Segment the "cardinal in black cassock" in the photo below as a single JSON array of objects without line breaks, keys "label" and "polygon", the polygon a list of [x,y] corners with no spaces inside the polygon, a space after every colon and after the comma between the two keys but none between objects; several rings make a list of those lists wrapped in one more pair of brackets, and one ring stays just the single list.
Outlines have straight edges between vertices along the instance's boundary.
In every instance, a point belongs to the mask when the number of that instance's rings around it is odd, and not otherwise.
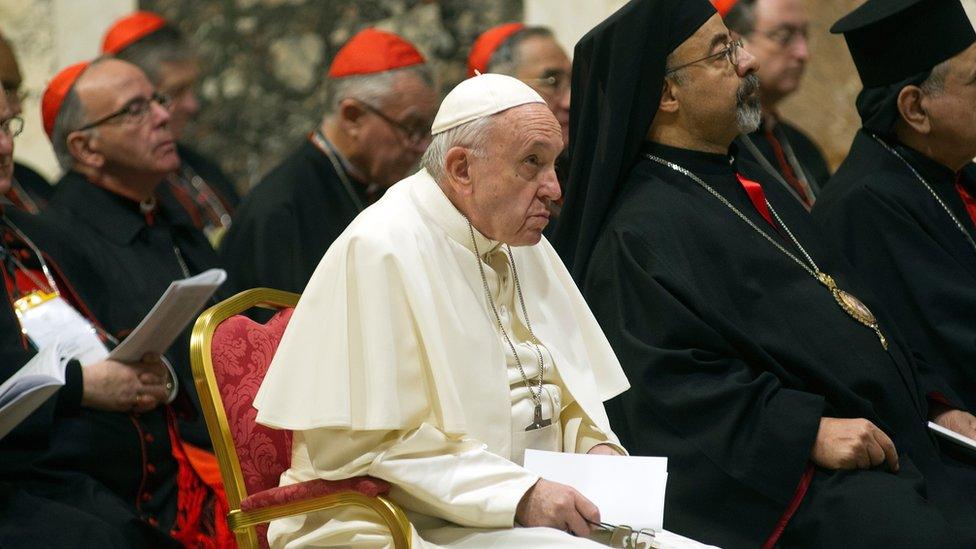
[{"label": "cardinal in black cassock", "polygon": [[[976,171],[970,159],[976,156],[976,95],[970,90],[976,70],[976,35],[958,0],[913,2],[883,19],[856,26],[841,20],[833,30],[844,33],[865,87],[856,103],[864,124],[855,138],[849,155],[814,210],[814,218],[865,279],[885,294],[889,310],[914,349],[924,355],[934,375],[943,378],[968,409],[976,409],[976,199]],[[902,91],[915,101],[954,103],[963,110],[925,109],[925,122],[932,126],[925,134],[917,131],[902,117],[897,102]],[[935,75],[943,88],[925,91],[935,66],[947,62]],[[969,133],[951,134],[953,119],[961,119]],[[905,113],[919,112],[907,102]]]},{"label": "cardinal in black cassock", "polygon": [[[976,547],[973,470],[947,468],[926,428],[929,390],[893,321],[839,255],[827,245],[802,206],[757,166],[737,159],[730,145],[738,131],[750,131],[758,121],[752,56],[734,46],[707,0],[634,0],[583,38],[575,50],[570,184],[555,243],[572,269],[631,381],[632,389],[607,405],[615,430],[631,453],[670,458],[664,527],[724,547],[789,546],[850,547]],[[869,427],[872,444],[845,445],[826,437],[836,424]],[[665,81],[665,71],[687,65]],[[851,450],[841,461],[831,452]]]}]

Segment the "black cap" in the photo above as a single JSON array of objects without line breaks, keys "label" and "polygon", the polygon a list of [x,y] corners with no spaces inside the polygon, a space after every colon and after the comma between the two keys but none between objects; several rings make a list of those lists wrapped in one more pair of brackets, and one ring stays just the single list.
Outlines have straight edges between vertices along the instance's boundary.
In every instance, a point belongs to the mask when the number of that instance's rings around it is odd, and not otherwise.
[{"label": "black cap", "polygon": [[964,50],[976,41],[976,34],[959,0],[869,0],[832,25],[830,31],[836,34],[843,33],[864,87],[869,88],[893,84],[930,69]]}]

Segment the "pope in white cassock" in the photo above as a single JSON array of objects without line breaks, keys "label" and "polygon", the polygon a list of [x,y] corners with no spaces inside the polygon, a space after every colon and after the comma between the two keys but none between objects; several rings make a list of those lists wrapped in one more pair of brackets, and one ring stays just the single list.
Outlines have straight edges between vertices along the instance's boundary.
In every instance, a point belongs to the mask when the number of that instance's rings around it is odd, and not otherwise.
[{"label": "pope in white cassock", "polygon": [[[624,453],[610,427],[602,402],[629,388],[627,381],[607,341],[558,256],[541,234],[549,220],[547,203],[561,196],[553,164],[563,147],[560,126],[538,94],[518,79],[487,73],[462,82],[444,100],[432,126],[433,141],[422,161],[423,169],[392,187],[381,200],[360,214],[328,250],[306,288],[255,401],[260,424],[295,431],[292,466],[280,479],[283,485],[319,478],[339,479],[368,474],[392,483],[391,498],[406,510],[414,527],[413,547],[589,547],[600,511],[573,488],[540,478],[520,466],[526,448],[577,453]],[[351,509],[273,521],[268,532],[272,547],[344,546],[392,547],[390,535],[370,512]]]}]

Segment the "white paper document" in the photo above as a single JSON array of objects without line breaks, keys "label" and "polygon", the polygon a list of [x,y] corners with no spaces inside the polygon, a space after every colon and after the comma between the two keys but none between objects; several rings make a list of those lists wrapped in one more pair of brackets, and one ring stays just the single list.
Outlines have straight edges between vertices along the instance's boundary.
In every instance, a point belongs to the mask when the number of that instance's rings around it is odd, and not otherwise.
[{"label": "white paper document", "polygon": [[931,430],[941,437],[974,451],[976,451],[976,441],[970,438],[955,432],[930,421],[928,424],[929,429]]},{"label": "white paper document", "polygon": [[529,450],[525,452],[524,467],[548,480],[572,486],[598,507],[603,522],[619,525],[626,525],[636,529],[648,528],[663,530],[664,497],[667,480],[667,458],[661,457],[592,455]]},{"label": "white paper document", "polygon": [[59,341],[36,354],[31,360],[0,386],[0,440],[5,436],[39,407],[65,384],[65,369],[70,354]]},{"label": "white paper document", "polygon": [[147,353],[151,352],[162,355],[172,344],[185,327],[197,316],[207,301],[226,278],[226,272],[221,269],[211,269],[195,276],[172,282],[148,314],[132,332],[110,353],[109,358],[123,362],[137,362]]}]

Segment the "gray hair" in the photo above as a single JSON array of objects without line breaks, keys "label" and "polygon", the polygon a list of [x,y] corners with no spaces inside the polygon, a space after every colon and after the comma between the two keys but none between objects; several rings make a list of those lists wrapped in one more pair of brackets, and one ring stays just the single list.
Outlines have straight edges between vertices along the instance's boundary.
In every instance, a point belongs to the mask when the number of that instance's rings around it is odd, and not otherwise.
[{"label": "gray hair", "polygon": [[513,76],[522,62],[519,47],[521,43],[530,38],[535,37],[554,38],[552,30],[542,26],[527,26],[514,33],[501,43],[491,56],[486,66],[487,72]]},{"label": "gray hair", "polygon": [[351,76],[334,79],[330,81],[331,97],[328,114],[333,115],[338,113],[340,104],[345,99],[356,99],[377,108],[384,106],[389,98],[395,93],[394,85],[397,79],[403,75],[413,74],[420,78],[427,86],[433,88],[434,84],[434,73],[427,63],[372,74]]},{"label": "gray hair", "polygon": [[729,30],[746,37],[754,31],[756,22],[755,5],[757,0],[739,0],[727,13],[723,19]]},{"label": "gray hair", "polygon": [[161,75],[161,68],[164,63],[175,63],[193,61],[197,59],[196,53],[185,41],[181,32],[174,26],[167,24],[159,29],[129,45],[114,55],[115,58],[134,64],[142,70],[154,85],[158,85]]},{"label": "gray hair", "polygon": [[[68,135],[87,123],[87,113],[74,85],[73,85],[66,95],[55,119],[51,136],[52,144],[59,166],[66,171],[71,169],[74,165],[76,160],[69,150],[67,139]],[[86,71],[110,58],[104,56],[94,59],[77,78],[75,83],[82,78]],[[89,132],[96,132],[98,128],[92,128]]]},{"label": "gray hair", "polygon": [[496,115],[476,119],[433,136],[432,141],[424,153],[420,161],[421,167],[425,169],[435,181],[442,182],[446,175],[445,165],[447,152],[454,147],[463,147],[471,149],[474,155],[482,157],[487,154],[488,139],[491,133]]},{"label": "gray hair", "polygon": [[948,72],[950,60],[946,60],[933,67],[927,78],[919,86],[923,93],[930,95],[937,95],[944,91],[946,77]]}]

